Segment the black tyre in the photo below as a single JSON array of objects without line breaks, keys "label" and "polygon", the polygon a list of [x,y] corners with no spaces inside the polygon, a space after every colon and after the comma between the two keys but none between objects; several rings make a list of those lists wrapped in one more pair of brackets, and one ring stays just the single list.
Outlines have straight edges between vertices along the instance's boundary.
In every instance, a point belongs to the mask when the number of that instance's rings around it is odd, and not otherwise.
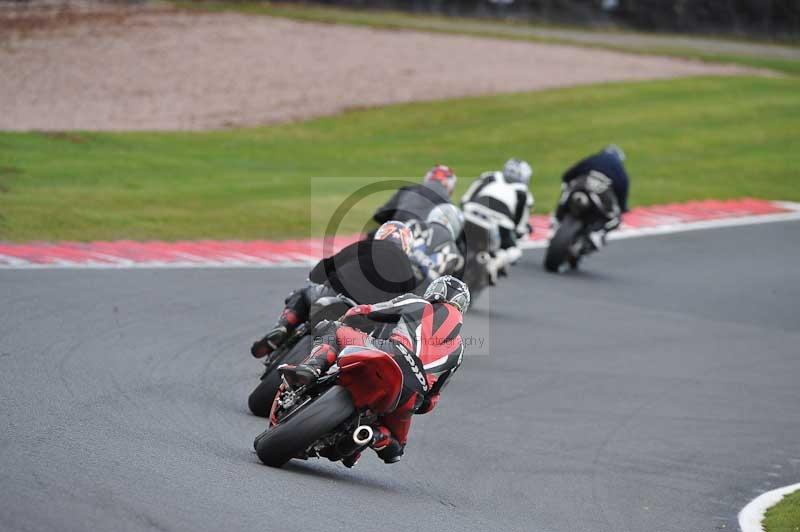
[{"label": "black tyre", "polygon": [[471,301],[476,301],[482,292],[489,283],[489,275],[486,269],[486,265],[480,262],[478,258],[479,254],[470,254],[467,261],[467,265],[462,276],[462,280],[467,284],[470,290]]},{"label": "black tyre", "polygon": [[248,406],[253,414],[260,417],[267,417],[270,412],[272,404],[281,382],[281,377],[277,369],[278,366],[285,363],[290,364],[296,364],[302,362],[309,354],[313,345],[313,339],[310,335],[306,335],[299,340],[294,346],[281,356],[279,355],[270,365],[262,376],[261,380],[257,387],[252,391],[248,399]]},{"label": "black tyre", "polygon": [[355,413],[355,408],[349,392],[341,386],[333,386],[318,397],[289,414],[288,419],[268,429],[257,438],[255,447],[259,459],[268,466],[281,467],[291,459],[304,451],[323,436],[331,432]]},{"label": "black tyre", "polygon": [[562,265],[569,257],[570,248],[574,243],[577,236],[583,228],[583,222],[568,215],[564,219],[556,232],[550,241],[545,257],[544,266],[547,271],[557,273]]}]

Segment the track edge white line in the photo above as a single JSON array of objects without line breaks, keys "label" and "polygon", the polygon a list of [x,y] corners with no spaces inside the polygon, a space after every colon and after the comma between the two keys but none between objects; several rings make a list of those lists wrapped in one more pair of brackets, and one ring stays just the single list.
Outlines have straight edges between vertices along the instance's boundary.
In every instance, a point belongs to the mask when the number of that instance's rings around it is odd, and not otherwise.
[{"label": "track edge white line", "polygon": [[[623,229],[618,232],[612,232],[608,234],[608,240],[621,240],[648,236],[672,234],[700,230],[752,225],[800,220],[800,210],[796,211],[770,214],[743,216],[663,225],[646,228],[631,228]],[[548,243],[547,239],[524,242],[520,247],[524,249],[532,249],[545,248]]]},{"label": "track edge white line", "polygon": [[767,510],[782,500],[785,496],[794,492],[800,490],[800,483],[794,484],[774,489],[760,495],[751,501],[739,512],[738,517],[739,526],[742,532],[763,532],[762,523]]}]

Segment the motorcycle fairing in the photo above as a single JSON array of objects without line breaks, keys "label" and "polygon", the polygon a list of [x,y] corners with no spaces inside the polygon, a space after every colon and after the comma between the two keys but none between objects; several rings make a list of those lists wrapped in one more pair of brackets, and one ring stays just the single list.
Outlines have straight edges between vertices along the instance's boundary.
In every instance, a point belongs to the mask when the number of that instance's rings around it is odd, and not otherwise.
[{"label": "motorcycle fairing", "polygon": [[400,367],[391,355],[379,350],[358,346],[349,346],[342,350],[337,361],[339,372],[338,382],[351,393],[356,408],[361,409],[366,407],[376,413],[381,414],[393,411],[397,406],[401,394],[403,383],[403,374]]}]

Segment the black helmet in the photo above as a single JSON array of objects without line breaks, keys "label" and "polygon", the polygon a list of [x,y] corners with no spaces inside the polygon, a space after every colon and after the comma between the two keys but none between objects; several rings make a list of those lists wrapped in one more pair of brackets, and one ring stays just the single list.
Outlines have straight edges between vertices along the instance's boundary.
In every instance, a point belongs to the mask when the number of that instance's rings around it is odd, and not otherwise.
[{"label": "black helmet", "polygon": [[451,304],[457,308],[462,314],[466,312],[470,303],[470,294],[469,289],[464,282],[450,275],[445,275],[432,281],[425,291],[424,298],[431,302],[446,302]]}]

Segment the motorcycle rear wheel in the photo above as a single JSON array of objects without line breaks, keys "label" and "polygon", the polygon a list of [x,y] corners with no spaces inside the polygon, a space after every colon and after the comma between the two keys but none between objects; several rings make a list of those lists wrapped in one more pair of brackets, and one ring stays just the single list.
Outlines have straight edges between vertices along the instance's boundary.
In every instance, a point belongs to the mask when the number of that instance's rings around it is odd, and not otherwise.
[{"label": "motorcycle rear wheel", "polygon": [[348,390],[340,386],[333,386],[321,395],[294,411],[288,419],[268,429],[257,438],[255,447],[259,459],[265,464],[272,467],[281,467],[294,457],[302,453],[315,442],[338,427],[355,413],[355,407]]},{"label": "motorcycle rear wheel", "polygon": [[558,229],[551,239],[545,256],[544,265],[545,269],[550,272],[557,273],[562,265],[569,257],[569,251],[579,233],[584,227],[583,222],[569,215],[567,215],[561,223]]}]

